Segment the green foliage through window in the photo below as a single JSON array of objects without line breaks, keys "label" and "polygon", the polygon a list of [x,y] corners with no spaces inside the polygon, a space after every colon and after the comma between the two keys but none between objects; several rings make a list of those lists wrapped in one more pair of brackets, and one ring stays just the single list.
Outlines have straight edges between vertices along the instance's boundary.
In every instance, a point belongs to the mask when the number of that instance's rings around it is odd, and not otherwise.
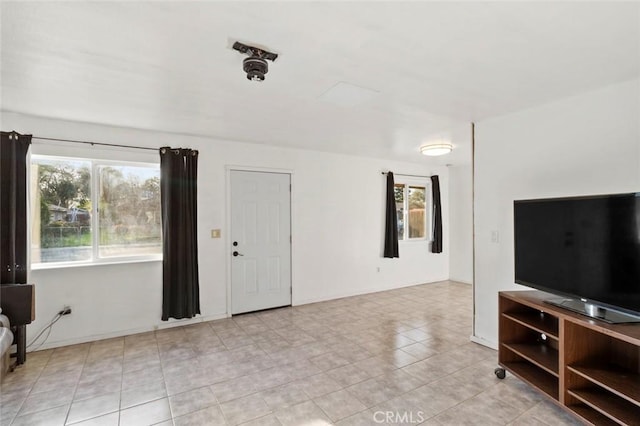
[{"label": "green foliage through window", "polygon": [[40,206],[34,212],[32,231],[32,263],[88,261],[106,257],[141,256],[161,253],[160,196],[159,166],[155,165],[104,164],[98,160],[64,159],[52,157],[34,156],[32,160],[32,177],[37,185],[32,185],[32,205]]}]

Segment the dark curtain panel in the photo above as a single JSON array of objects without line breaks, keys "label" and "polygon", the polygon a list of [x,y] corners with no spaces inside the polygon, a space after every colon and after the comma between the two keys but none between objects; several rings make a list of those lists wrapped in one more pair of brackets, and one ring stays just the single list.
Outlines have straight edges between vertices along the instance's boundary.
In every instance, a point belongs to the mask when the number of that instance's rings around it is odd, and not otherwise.
[{"label": "dark curtain panel", "polygon": [[162,320],[191,318],[200,313],[197,234],[197,169],[198,151],[187,149],[174,149],[165,146],[160,149],[162,226],[163,234],[163,297]]},{"label": "dark curtain panel", "polygon": [[1,132],[0,147],[0,267],[0,283],[5,284],[10,283],[25,284],[27,279],[27,175],[27,168],[26,159],[32,136],[28,135],[21,135],[15,132]]},{"label": "dark curtain panel", "polygon": [[397,215],[394,191],[394,176],[392,172],[387,172],[386,193],[386,214],[385,229],[384,256],[386,258],[399,258],[398,242]]},{"label": "dark curtain panel", "polygon": [[443,248],[442,235],[442,220],[441,201],[439,179],[438,175],[431,176],[433,205],[433,237],[431,251],[433,253],[441,253]]}]

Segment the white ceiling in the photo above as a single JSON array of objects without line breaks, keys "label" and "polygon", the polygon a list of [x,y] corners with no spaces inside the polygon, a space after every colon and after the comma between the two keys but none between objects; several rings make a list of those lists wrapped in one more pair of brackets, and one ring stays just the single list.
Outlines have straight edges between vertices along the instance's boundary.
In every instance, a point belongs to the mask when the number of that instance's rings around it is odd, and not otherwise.
[{"label": "white ceiling", "polygon": [[[2,18],[2,106],[5,110],[71,120],[216,137],[235,140],[436,164],[469,162],[470,122],[523,109],[552,100],[640,76],[640,3],[587,2],[257,2],[1,2]],[[263,83],[249,82],[242,71],[242,55],[228,48],[234,40],[258,43],[280,54]],[[318,98],[341,81],[379,93],[356,106],[341,106]],[[453,154],[434,160],[419,155],[420,144],[448,140],[456,146]]]}]

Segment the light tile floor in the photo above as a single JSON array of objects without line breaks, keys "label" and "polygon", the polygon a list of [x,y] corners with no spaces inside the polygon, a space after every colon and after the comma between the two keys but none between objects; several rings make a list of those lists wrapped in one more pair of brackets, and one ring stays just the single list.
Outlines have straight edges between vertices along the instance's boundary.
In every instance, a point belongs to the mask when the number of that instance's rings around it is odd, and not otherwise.
[{"label": "light tile floor", "polygon": [[0,425],[193,425],[331,425],[420,424],[428,425],[545,425],[580,424],[512,375],[501,381],[493,373],[497,360],[496,352],[468,341],[471,331],[471,286],[447,281],[301,306],[250,314],[227,319],[31,353],[26,364],[7,376],[2,384]]}]

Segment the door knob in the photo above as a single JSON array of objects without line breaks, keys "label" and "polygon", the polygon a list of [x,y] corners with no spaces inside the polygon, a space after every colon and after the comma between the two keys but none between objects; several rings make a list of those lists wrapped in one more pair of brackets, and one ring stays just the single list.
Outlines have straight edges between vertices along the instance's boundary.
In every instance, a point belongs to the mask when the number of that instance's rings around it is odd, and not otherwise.
[{"label": "door knob", "polygon": [[235,251],[232,253],[234,257],[239,256],[243,256],[243,254],[241,254],[237,251]]}]

